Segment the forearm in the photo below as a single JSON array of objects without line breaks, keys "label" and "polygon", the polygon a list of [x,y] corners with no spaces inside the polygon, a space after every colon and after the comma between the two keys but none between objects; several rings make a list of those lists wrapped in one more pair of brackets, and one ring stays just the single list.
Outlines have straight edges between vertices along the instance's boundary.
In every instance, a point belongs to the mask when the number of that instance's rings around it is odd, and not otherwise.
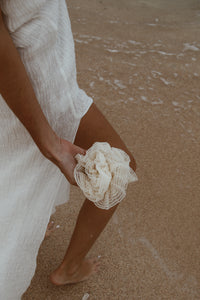
[{"label": "forearm", "polygon": [[25,69],[18,52],[0,16],[0,93],[3,97],[7,104],[14,113],[22,123],[28,131],[39,148],[44,154],[50,152],[53,146],[59,139],[51,128],[47,120],[44,115],[35,95],[34,91]]}]

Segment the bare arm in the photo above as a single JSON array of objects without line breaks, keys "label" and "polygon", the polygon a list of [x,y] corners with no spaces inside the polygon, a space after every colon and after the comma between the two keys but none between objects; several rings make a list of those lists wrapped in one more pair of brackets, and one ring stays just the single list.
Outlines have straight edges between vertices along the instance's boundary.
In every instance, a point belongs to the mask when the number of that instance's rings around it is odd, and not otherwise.
[{"label": "bare arm", "polygon": [[44,156],[49,159],[57,165],[68,179],[70,183],[74,184],[73,175],[73,169],[76,163],[73,157],[76,153],[85,153],[82,149],[66,141],[59,138],[52,129],[49,124],[40,106],[36,97],[32,86],[18,52],[13,42],[3,21],[1,10],[0,11],[0,92],[7,104],[29,132],[34,141]]},{"label": "bare arm", "polygon": [[37,100],[33,89],[27,74],[24,66],[9,34],[3,22],[2,15],[0,17],[0,92],[6,102],[10,108],[15,114],[23,124],[29,132],[35,142],[43,153],[44,154],[51,155],[52,148],[55,144],[59,142],[58,138],[53,131],[49,125],[45,117]]}]

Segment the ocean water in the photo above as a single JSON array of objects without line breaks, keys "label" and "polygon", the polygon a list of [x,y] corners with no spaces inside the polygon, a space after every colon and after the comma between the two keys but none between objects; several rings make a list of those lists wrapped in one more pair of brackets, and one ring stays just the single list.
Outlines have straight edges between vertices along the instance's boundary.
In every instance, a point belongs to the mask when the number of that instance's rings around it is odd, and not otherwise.
[{"label": "ocean water", "polygon": [[[156,116],[172,116],[177,119],[177,126],[182,127],[183,133],[189,136],[195,143],[199,142],[200,93],[200,0],[134,0],[114,0],[101,0],[95,8],[95,13],[91,14],[82,8],[83,13],[73,20],[73,25],[77,24],[79,30],[74,30],[74,36],[77,47],[91,58],[87,66],[89,81],[86,82],[89,92],[97,101],[102,98],[102,90],[106,90],[107,100],[106,105],[111,106],[117,103],[128,107],[139,106]],[[81,7],[73,4],[73,10],[79,11]],[[80,31],[80,24],[84,29]]]}]

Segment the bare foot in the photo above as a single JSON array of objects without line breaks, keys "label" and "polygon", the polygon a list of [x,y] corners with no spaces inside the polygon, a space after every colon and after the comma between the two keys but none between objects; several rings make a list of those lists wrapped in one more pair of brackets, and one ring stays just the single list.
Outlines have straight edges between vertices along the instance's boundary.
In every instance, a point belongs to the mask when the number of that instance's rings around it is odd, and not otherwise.
[{"label": "bare foot", "polygon": [[69,275],[68,273],[67,275],[67,270],[63,267],[62,266],[57,269],[50,275],[50,279],[52,283],[58,286],[67,284],[71,283],[75,283],[80,282],[86,280],[92,275],[96,273],[99,269],[100,262],[99,262],[98,258],[90,258],[83,260],[83,261],[78,269],[73,273]]},{"label": "bare foot", "polygon": [[45,238],[49,237],[55,230],[56,228],[54,221],[50,221],[48,224],[45,235]]}]

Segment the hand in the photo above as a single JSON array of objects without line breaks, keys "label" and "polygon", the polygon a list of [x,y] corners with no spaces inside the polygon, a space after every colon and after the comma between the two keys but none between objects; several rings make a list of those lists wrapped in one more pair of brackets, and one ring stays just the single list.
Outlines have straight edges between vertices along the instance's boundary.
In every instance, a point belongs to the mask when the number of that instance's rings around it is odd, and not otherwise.
[{"label": "hand", "polygon": [[71,184],[77,186],[76,182],[74,178],[74,169],[77,163],[76,159],[74,157],[79,153],[85,156],[86,152],[87,151],[79,147],[64,139],[59,138],[59,142],[56,146],[56,148],[50,156],[45,155],[46,157],[58,166],[61,171],[65,176],[69,182]]}]

